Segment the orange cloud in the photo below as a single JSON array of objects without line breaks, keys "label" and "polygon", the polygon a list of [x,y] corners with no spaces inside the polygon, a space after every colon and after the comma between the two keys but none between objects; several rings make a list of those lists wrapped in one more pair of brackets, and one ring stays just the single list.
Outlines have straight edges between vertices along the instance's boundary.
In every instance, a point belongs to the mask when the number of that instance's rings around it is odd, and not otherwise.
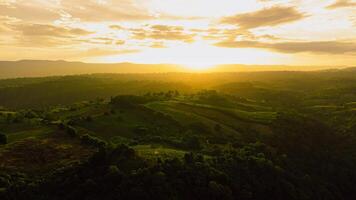
[{"label": "orange cloud", "polygon": [[142,40],[146,39],[163,40],[174,40],[186,42],[193,42],[194,40],[195,34],[185,32],[183,27],[179,26],[156,25],[155,25],[151,25],[148,29],[143,28],[135,29],[131,29],[132,34],[134,39]]},{"label": "orange cloud", "polygon": [[20,24],[16,25],[13,25],[14,29],[18,31],[22,32],[23,35],[30,36],[42,36],[61,37],[68,37],[86,35],[92,34],[93,32],[78,28],[72,28],[56,26],[51,25],[47,24]]},{"label": "orange cloud", "polygon": [[322,41],[300,42],[287,42],[267,43],[255,41],[224,41],[215,44],[216,46],[230,48],[258,48],[267,49],[279,52],[286,53],[297,53],[308,52],[313,53],[336,54],[343,54],[347,53],[356,54],[356,43],[352,42],[334,41]]},{"label": "orange cloud", "polygon": [[326,7],[329,9],[333,9],[347,7],[356,7],[356,2],[354,2],[350,0],[338,0],[332,4]]},{"label": "orange cloud", "polygon": [[253,38],[254,36],[247,30],[237,29],[239,28],[228,29],[211,28],[207,29],[191,29],[192,32],[196,33],[204,39],[207,40],[235,40],[236,37]]},{"label": "orange cloud", "polygon": [[123,30],[124,28],[122,26],[118,25],[113,25],[109,26],[111,29],[118,30]]},{"label": "orange cloud", "polygon": [[6,2],[6,0],[4,4],[0,4],[0,14],[4,16],[8,16],[26,21],[37,22],[48,22],[56,20],[60,18],[61,16],[59,10],[55,10],[39,4],[38,2],[26,1],[10,1]]},{"label": "orange cloud", "polygon": [[155,42],[151,44],[150,47],[153,48],[165,48],[167,47],[163,44],[165,43],[159,42]]},{"label": "orange cloud", "polygon": [[271,8],[260,10],[255,12],[240,14],[233,16],[226,17],[222,18],[220,22],[224,24],[228,24],[237,25],[242,29],[249,29],[261,27],[271,26],[275,26],[300,20],[306,17],[306,16],[298,11],[292,7],[271,7]]},{"label": "orange cloud", "polygon": [[133,49],[117,50],[111,50],[95,48],[94,49],[90,49],[85,51],[82,51],[78,54],[80,54],[80,57],[97,57],[113,55],[128,54],[141,52],[138,50]]},{"label": "orange cloud", "polygon": [[77,28],[64,27],[47,24],[33,24],[27,23],[25,24],[13,24],[8,26],[14,31],[14,38],[18,39],[16,44],[15,42],[14,45],[21,46],[45,47],[49,47],[65,45],[73,45],[78,41],[78,37],[85,36],[92,34],[93,32],[88,31],[83,29]]},{"label": "orange cloud", "polygon": [[108,1],[94,1],[72,0],[62,0],[61,2],[62,10],[68,13],[74,18],[78,18],[83,21],[90,21],[94,22],[107,21],[129,21],[154,19],[154,16],[145,8],[136,3],[132,0]]}]

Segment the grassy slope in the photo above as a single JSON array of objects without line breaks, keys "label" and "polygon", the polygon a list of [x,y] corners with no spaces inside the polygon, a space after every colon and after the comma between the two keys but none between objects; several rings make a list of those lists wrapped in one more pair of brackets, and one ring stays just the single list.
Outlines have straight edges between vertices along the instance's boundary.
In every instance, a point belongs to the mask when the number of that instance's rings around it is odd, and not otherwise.
[{"label": "grassy slope", "polygon": [[[36,132],[23,132],[23,138],[8,144],[0,148],[0,170],[11,172],[20,172],[32,175],[40,175],[47,172],[50,172],[57,168],[65,166],[69,163],[84,159],[91,155],[94,150],[87,146],[81,145],[80,141],[77,139],[69,137],[66,133],[59,131],[52,130],[52,131],[47,130],[46,135],[42,135],[40,131]],[[31,133],[36,135],[36,137],[24,137]],[[41,135],[41,139],[37,137]]]},{"label": "grassy slope", "polygon": [[[136,136],[134,130],[138,127],[143,127],[147,128],[151,132],[153,132],[157,135],[164,135],[166,136],[179,134],[180,128],[178,123],[172,119],[164,115],[158,113],[150,109],[143,107],[144,106],[130,109],[126,108],[112,108],[110,104],[102,107],[100,112],[98,109],[96,117],[94,115],[93,121],[81,120],[78,125],[79,127],[84,128],[90,131],[95,133],[95,135],[103,139],[110,140],[116,138],[114,137],[132,138]],[[114,109],[114,113],[110,112]]]},{"label": "grassy slope", "polygon": [[202,104],[193,104],[185,102],[170,101],[168,102],[154,102],[147,105],[149,107],[165,113],[171,114],[174,118],[184,124],[187,124],[195,121],[198,122],[202,122],[208,126],[212,129],[216,124],[220,124],[226,131],[227,134],[237,134],[242,131],[247,129],[254,129],[258,131],[263,130],[268,130],[267,126],[263,125],[270,122],[274,119],[276,114],[272,112],[250,112],[234,109],[222,107],[208,105]]},{"label": "grassy slope", "polygon": [[133,147],[135,149],[139,156],[141,156],[149,160],[151,160],[156,161],[154,160],[158,157],[165,158],[182,158],[186,152],[187,151],[178,150],[176,149],[159,146],[149,145],[138,145]]},{"label": "grassy slope", "polygon": [[12,133],[10,133],[6,136],[8,136],[8,143],[12,143],[18,141],[23,140],[27,138],[33,138],[42,139],[48,137],[52,132],[53,134],[53,129],[48,127],[41,127],[33,129],[20,131]]}]

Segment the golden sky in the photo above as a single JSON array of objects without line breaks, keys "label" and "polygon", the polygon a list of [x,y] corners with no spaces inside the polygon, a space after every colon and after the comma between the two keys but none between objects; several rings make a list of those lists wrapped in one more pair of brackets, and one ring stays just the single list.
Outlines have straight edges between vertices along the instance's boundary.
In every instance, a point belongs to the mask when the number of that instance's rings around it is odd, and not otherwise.
[{"label": "golden sky", "polygon": [[40,59],[45,60],[62,60],[93,62],[175,63],[199,68],[219,64],[267,64],[349,66],[356,65],[356,0],[350,0],[189,0],[0,0],[0,60]]}]

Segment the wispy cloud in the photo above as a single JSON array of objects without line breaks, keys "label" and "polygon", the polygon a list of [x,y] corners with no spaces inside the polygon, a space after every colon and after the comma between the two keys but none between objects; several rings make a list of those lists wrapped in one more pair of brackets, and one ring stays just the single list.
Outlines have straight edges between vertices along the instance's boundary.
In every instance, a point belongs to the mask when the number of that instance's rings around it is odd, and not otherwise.
[{"label": "wispy cloud", "polygon": [[13,25],[15,31],[16,30],[22,32],[23,35],[28,36],[42,36],[61,37],[71,37],[75,36],[88,35],[94,33],[92,32],[78,28],[73,28],[56,26],[47,24],[20,24],[16,25]]},{"label": "wispy cloud", "polygon": [[163,40],[173,40],[187,42],[193,42],[194,40],[195,34],[186,32],[182,26],[177,26],[157,25],[153,25],[146,28],[131,29],[132,34],[134,39],[142,40],[146,39]]},{"label": "wispy cloud", "polygon": [[223,41],[215,44],[216,46],[230,48],[258,48],[267,49],[279,52],[286,53],[299,53],[306,52],[313,53],[336,54],[343,54],[347,53],[356,54],[356,43],[352,42],[336,41],[321,41],[299,42],[286,42],[268,43],[256,41]]},{"label": "wispy cloud", "polygon": [[74,18],[78,18],[83,21],[92,21],[96,22],[105,21],[119,21],[138,20],[142,20],[153,19],[154,17],[147,9],[137,4],[132,0],[108,1],[94,1],[72,0],[63,0],[60,2],[62,10],[68,13]]},{"label": "wispy cloud", "polygon": [[6,0],[1,4],[0,5],[0,14],[4,16],[8,16],[13,17],[19,19],[23,21],[38,22],[36,23],[43,22],[50,22],[58,19],[61,17],[59,8],[58,10],[53,8],[57,5],[50,6],[48,5],[52,5],[38,0],[32,1],[22,1],[24,0],[18,1],[6,1]]},{"label": "wispy cloud", "polygon": [[139,50],[133,49],[115,50],[111,50],[105,49],[93,48],[95,49],[91,49],[83,51],[80,52],[80,56],[78,57],[100,57],[105,56],[116,55],[129,54],[141,52]]},{"label": "wispy cloud", "polygon": [[77,39],[82,36],[87,36],[94,33],[80,28],[63,27],[61,26],[56,26],[48,24],[31,24],[27,23],[25,24],[15,24],[9,25],[13,32],[15,38],[17,39],[16,46],[51,47],[56,46],[67,45],[71,45],[75,44]]},{"label": "wispy cloud", "polygon": [[254,12],[239,14],[238,15],[225,17],[221,19],[221,23],[226,24],[238,25],[241,29],[250,29],[259,27],[274,26],[289,23],[300,20],[306,17],[306,15],[300,12],[293,7],[272,7],[270,8],[264,9]]},{"label": "wispy cloud", "polygon": [[336,0],[334,3],[326,7],[329,9],[343,8],[348,7],[356,7],[356,2],[351,0]]}]

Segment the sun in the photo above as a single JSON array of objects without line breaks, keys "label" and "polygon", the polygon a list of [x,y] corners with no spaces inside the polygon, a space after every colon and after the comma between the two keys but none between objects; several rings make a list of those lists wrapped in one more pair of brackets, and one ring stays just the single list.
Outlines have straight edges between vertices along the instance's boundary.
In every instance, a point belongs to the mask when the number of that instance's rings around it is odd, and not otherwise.
[{"label": "sun", "polygon": [[189,63],[183,64],[184,68],[185,68],[190,71],[206,71],[214,67],[214,65],[213,64],[205,63],[201,63],[191,62],[193,63]]}]

